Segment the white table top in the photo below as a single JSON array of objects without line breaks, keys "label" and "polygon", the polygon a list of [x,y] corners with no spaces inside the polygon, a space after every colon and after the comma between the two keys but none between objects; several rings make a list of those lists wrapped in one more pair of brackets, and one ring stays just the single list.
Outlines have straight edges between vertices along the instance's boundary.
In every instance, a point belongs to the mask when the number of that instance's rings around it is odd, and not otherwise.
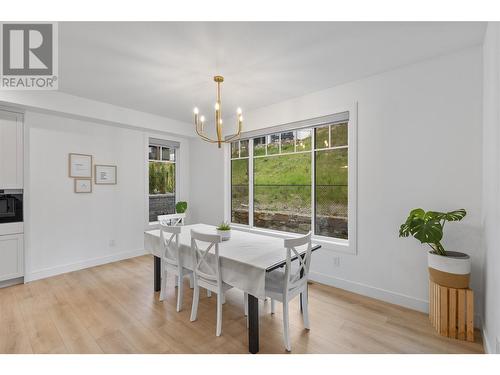
[{"label": "white table top", "polygon": [[[286,259],[286,251],[282,238],[246,232],[232,229],[231,234],[231,240],[223,241],[219,246],[219,254],[221,261],[222,280],[231,285],[249,293],[259,298],[265,298],[265,272]],[[184,265],[188,268],[192,268],[190,231],[193,229],[200,232],[212,234],[216,233],[216,227],[204,224],[196,224],[182,226],[179,242]],[[159,239],[160,235],[160,229],[145,231],[145,248],[156,256],[161,256]]]}]

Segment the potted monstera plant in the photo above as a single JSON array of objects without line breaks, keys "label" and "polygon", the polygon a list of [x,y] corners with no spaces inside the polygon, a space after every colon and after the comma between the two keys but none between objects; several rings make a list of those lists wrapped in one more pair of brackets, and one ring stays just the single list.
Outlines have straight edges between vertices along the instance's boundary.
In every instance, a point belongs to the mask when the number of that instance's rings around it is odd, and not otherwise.
[{"label": "potted monstera plant", "polygon": [[463,209],[448,212],[424,211],[421,207],[411,211],[405,222],[400,226],[399,235],[401,237],[413,236],[423,244],[427,244],[431,249],[428,253],[428,266],[430,279],[438,284],[452,288],[468,288],[469,284],[471,268],[471,260],[468,254],[458,252],[445,250],[441,242],[443,237],[443,230],[446,222],[461,221],[465,216],[467,212]]}]

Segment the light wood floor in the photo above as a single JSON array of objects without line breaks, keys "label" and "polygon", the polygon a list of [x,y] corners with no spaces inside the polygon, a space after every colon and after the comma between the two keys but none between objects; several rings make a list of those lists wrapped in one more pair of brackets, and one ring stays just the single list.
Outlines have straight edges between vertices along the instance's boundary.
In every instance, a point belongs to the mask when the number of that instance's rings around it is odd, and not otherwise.
[{"label": "light wood floor", "polygon": [[[186,286],[184,310],[178,314],[175,310],[175,291],[171,287],[166,302],[158,302],[158,294],[152,291],[153,262],[149,255],[57,276],[21,285],[0,289],[0,353],[247,353],[247,335],[242,292],[233,289],[227,293],[227,301],[223,308],[223,333],[221,337],[215,337],[215,297],[209,298],[202,292],[198,314],[200,319],[192,324],[189,320],[191,301],[191,290]],[[310,287],[310,309],[311,331],[304,331],[297,299],[291,303],[290,329],[293,353],[484,353],[478,331],[475,344],[441,337],[434,332],[424,314],[330,287],[312,283]],[[269,303],[261,301],[260,340],[261,353],[283,353],[281,304],[277,303],[277,313],[271,316]]]}]

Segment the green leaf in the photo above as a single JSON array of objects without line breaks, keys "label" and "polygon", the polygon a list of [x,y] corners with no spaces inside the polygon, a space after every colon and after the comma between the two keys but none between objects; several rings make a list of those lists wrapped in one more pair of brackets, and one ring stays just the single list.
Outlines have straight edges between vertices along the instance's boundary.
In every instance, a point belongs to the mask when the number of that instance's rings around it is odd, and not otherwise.
[{"label": "green leaf", "polygon": [[444,218],[445,213],[433,211],[429,211],[425,214],[424,219],[427,220],[440,220]]},{"label": "green leaf", "polygon": [[466,215],[466,213],[465,209],[461,209],[457,210],[448,212],[445,214],[444,219],[448,221],[459,221],[463,219]]},{"label": "green leaf", "polygon": [[436,243],[442,240],[443,233],[442,228],[440,221],[436,219],[431,219],[427,220],[419,218],[415,218],[410,226],[410,233],[417,239],[422,243]]},{"label": "green leaf", "polygon": [[401,237],[408,237],[410,234],[410,225],[409,225],[406,223],[405,223],[400,226],[399,235]]},{"label": "green leaf", "polygon": [[458,209],[460,210],[451,211],[446,213],[440,212],[430,211],[425,214],[426,218],[431,219],[450,221],[459,221],[465,217],[466,213],[467,212],[463,209]]},{"label": "green leaf", "polygon": [[422,220],[425,216],[425,211],[422,209],[420,208],[416,208],[418,209],[413,209],[410,213],[408,218],[407,221],[411,219],[418,218],[422,218]]}]

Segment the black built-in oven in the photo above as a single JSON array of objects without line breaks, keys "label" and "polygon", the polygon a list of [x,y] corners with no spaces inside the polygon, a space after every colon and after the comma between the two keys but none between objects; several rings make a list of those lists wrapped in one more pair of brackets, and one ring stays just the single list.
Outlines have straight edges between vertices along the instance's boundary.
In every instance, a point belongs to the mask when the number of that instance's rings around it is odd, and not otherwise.
[{"label": "black built-in oven", "polygon": [[20,192],[11,192],[3,190],[0,190],[0,224],[6,223],[17,222],[23,222],[23,194]]}]

